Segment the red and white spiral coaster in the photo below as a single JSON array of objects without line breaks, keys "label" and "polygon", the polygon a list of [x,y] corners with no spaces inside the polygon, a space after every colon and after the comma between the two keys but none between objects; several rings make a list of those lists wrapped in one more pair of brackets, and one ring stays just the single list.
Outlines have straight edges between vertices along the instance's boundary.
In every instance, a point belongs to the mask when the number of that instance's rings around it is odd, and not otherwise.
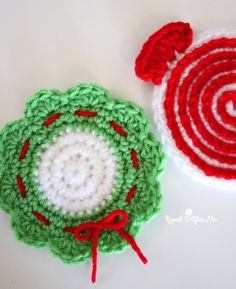
[{"label": "red and white spiral coaster", "polygon": [[153,34],[144,45],[137,59],[135,68],[137,76],[146,81],[152,81],[155,85],[153,107],[155,121],[167,154],[189,175],[207,184],[231,190],[236,189],[236,34],[223,31],[216,31],[206,32],[196,37],[192,38],[192,31],[188,23],[177,22],[168,24]]}]

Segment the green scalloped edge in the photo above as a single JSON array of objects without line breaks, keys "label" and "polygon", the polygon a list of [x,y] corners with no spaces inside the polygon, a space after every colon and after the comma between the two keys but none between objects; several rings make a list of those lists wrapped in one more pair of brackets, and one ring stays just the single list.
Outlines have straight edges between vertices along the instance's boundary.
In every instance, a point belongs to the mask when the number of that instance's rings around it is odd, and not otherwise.
[{"label": "green scalloped edge", "polygon": [[[51,237],[50,230],[33,218],[28,219],[28,215],[25,220],[25,216],[21,216],[15,209],[12,211],[3,204],[0,196],[0,204],[7,212],[11,212],[12,216],[12,220],[11,223],[17,238],[18,239],[30,245],[37,247],[49,246],[53,254],[59,257],[66,263],[82,263],[91,257],[91,242],[81,243],[78,247],[78,241],[71,235],[65,235],[57,234],[58,236]],[[156,158],[156,168],[152,172],[152,178],[149,178],[149,188],[156,188],[152,195],[156,197],[156,206],[150,205],[151,210],[144,218],[140,215],[140,219],[132,219],[127,226],[126,229],[131,235],[136,236],[139,231],[142,224],[148,222],[159,213],[161,201],[160,186],[156,178],[163,171],[165,159],[162,146],[151,133],[147,133],[148,138],[145,138],[151,143],[155,143],[157,149],[151,151]],[[28,121],[33,121],[35,125],[34,113],[30,114],[31,110],[38,108],[35,102],[38,102],[40,96],[47,94],[46,99],[50,101],[50,97],[54,96],[60,105],[61,98],[65,95],[67,96],[71,94],[75,97],[77,97],[78,91],[83,86],[88,87],[88,91],[91,91],[92,86],[97,92],[101,91],[102,95],[101,102],[111,105],[116,102],[121,106],[134,108],[138,110],[141,117],[147,122],[147,121],[144,111],[128,101],[112,100],[107,92],[93,84],[91,85],[82,84],[70,89],[64,94],[54,90],[43,90],[36,94],[30,99],[27,102],[25,111]],[[103,231],[99,240],[99,251],[107,254],[124,251],[129,245],[126,241],[121,238],[117,232],[109,231]],[[4,173],[4,147],[2,139],[0,137],[0,178]],[[28,237],[28,230],[23,235],[24,230],[19,224],[20,220],[26,221],[26,223],[20,222],[21,225],[24,224],[23,228],[28,228],[33,222],[35,231],[33,237],[37,236],[37,240]],[[62,254],[63,248],[70,246],[77,252],[74,256],[70,256],[70,254]],[[25,124],[27,120],[23,119],[8,124],[8,128],[17,123]],[[67,102],[65,96],[63,99],[64,104]],[[85,104],[87,99],[82,99]],[[149,124],[145,129],[149,130]],[[27,220],[31,223],[27,226]],[[124,114],[123,118],[125,118],[127,114]],[[36,117],[36,122],[40,120]],[[117,246],[111,246],[111,244],[115,244]],[[0,136],[3,136],[1,131]]]}]

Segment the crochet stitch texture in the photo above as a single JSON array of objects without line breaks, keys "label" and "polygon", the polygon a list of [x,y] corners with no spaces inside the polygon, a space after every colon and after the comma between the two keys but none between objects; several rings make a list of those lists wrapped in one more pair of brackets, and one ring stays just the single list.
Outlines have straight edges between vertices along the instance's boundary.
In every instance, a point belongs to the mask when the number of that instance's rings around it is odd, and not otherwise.
[{"label": "crochet stitch texture", "polygon": [[147,261],[132,238],[137,234],[142,224],[148,222],[159,212],[161,198],[160,187],[157,177],[163,169],[164,157],[162,147],[149,130],[149,124],[143,110],[139,108],[130,102],[111,98],[108,92],[94,84],[80,84],[63,93],[55,90],[41,90],[27,101],[25,109],[25,118],[7,124],[0,133],[0,206],[12,216],[11,223],[18,239],[30,245],[38,247],[48,246],[53,253],[66,263],[83,263],[93,256],[94,275],[92,280],[95,281],[97,250],[104,253],[122,252],[130,244],[142,260]]},{"label": "crochet stitch texture", "polygon": [[167,24],[151,36],[144,45],[136,61],[136,75],[145,81],[152,81],[155,85],[153,107],[155,121],[163,144],[168,155],[189,175],[207,184],[231,190],[236,189],[236,94],[235,90],[236,76],[236,34],[224,31],[210,31],[193,37],[193,33],[188,23],[178,22]]}]

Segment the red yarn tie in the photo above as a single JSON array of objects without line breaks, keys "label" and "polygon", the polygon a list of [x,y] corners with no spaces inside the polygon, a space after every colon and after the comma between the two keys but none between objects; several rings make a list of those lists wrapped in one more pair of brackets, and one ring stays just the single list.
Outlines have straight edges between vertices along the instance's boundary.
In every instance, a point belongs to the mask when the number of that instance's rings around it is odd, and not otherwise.
[{"label": "red yarn tie", "polygon": [[127,233],[124,228],[128,221],[128,215],[125,211],[119,210],[115,210],[101,220],[97,222],[87,222],[83,223],[76,227],[69,227],[65,228],[65,231],[73,233],[75,238],[82,242],[89,241],[87,240],[92,239],[92,282],[94,283],[96,282],[97,262],[97,251],[100,232],[102,230],[115,230],[119,232],[119,233],[131,246],[143,263],[146,264],[147,260],[136,243],[132,236]]}]

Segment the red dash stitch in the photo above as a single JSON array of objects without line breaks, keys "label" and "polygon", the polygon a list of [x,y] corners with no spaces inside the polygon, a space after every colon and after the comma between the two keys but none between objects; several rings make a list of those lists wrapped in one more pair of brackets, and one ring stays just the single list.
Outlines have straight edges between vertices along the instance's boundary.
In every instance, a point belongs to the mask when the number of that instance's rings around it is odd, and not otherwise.
[{"label": "red dash stitch", "polygon": [[55,114],[50,117],[45,121],[44,122],[44,126],[49,126],[51,124],[59,118],[60,118],[61,114],[62,113],[57,113]]},{"label": "red dash stitch", "polygon": [[139,169],[139,165],[136,151],[133,149],[132,149],[131,153],[131,157],[133,161],[133,166],[134,164],[135,169]]},{"label": "red dash stitch", "polygon": [[20,156],[19,158],[22,159],[24,159],[27,152],[29,148],[29,140],[26,140],[23,146],[21,151]]},{"label": "red dash stitch", "polygon": [[41,214],[37,212],[33,212],[33,214],[38,220],[47,225],[51,224],[50,223],[48,219]]},{"label": "red dash stitch", "polygon": [[136,191],[137,187],[135,184],[130,190],[127,196],[125,201],[127,202],[131,202],[130,201],[133,197]]},{"label": "red dash stitch", "polygon": [[110,121],[110,125],[114,128],[112,129],[116,130],[121,136],[126,137],[127,137],[127,133],[123,130],[121,126],[120,126],[116,123],[112,121]]},{"label": "red dash stitch", "polygon": [[26,197],[26,193],[25,186],[24,187],[23,181],[21,176],[17,176],[17,181],[18,187],[22,197],[25,198]]},{"label": "red dash stitch", "polygon": [[86,117],[93,117],[97,115],[97,112],[87,111],[83,111],[79,110],[75,112],[76,115]]}]

